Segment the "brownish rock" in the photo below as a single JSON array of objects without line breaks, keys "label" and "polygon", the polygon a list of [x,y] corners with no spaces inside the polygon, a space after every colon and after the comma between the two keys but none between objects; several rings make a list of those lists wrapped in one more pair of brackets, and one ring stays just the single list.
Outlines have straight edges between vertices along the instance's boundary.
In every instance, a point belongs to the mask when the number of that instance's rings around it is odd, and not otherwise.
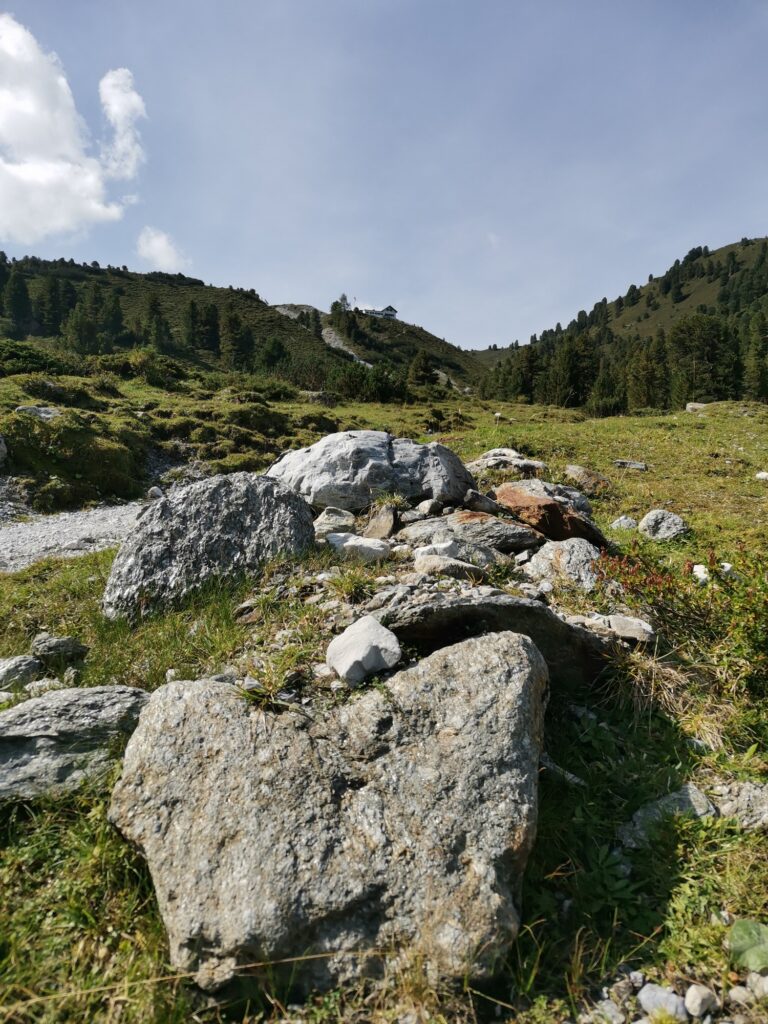
[{"label": "brownish rock", "polygon": [[392,536],[397,530],[399,526],[399,519],[397,511],[395,507],[391,505],[385,505],[378,510],[371,518],[367,526],[363,532],[364,537],[383,540]]},{"label": "brownish rock", "polygon": [[496,488],[496,501],[521,521],[534,528],[550,540],[559,541],[575,538],[582,538],[599,547],[607,547],[607,542],[598,528],[591,521],[568,508],[554,499],[535,496],[519,489],[512,483],[503,483]]}]

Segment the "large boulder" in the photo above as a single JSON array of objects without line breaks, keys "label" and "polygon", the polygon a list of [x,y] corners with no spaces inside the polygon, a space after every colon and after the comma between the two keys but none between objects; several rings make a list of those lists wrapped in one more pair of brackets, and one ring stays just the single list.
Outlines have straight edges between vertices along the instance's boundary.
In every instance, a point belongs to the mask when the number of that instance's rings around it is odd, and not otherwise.
[{"label": "large boulder", "polygon": [[569,624],[540,602],[511,595],[487,586],[478,586],[461,593],[442,593],[424,592],[404,600],[394,593],[393,600],[371,612],[407,646],[422,651],[433,651],[463,638],[507,630],[529,636],[546,660],[552,680],[590,685],[605,668],[613,646],[611,642],[580,626]]},{"label": "large boulder", "polygon": [[76,789],[86,780],[102,774],[119,755],[118,742],[128,737],[136,726],[141,709],[149,698],[149,694],[140,689],[122,686],[100,686],[91,688],[73,688],[59,689],[20,703],[0,714],[0,799],[24,799]]},{"label": "large boulder", "polygon": [[515,899],[536,829],[537,781],[547,680],[546,664],[528,638],[506,633],[470,640],[437,653],[349,703],[312,720],[290,709],[278,715],[248,705],[232,686],[217,680],[168,684],[154,693],[126,750],[123,773],[113,795],[109,818],[146,855],[169,939],[171,961],[178,970],[193,972],[198,985],[214,991],[233,979],[241,964],[295,958],[285,971],[300,988],[318,988],[377,971],[381,965],[372,950],[386,950],[404,963],[414,957],[438,975],[487,975],[513,942],[520,924]]},{"label": "large boulder", "polygon": [[259,565],[271,557],[296,554],[315,543],[311,510],[301,498],[274,480],[244,472],[208,478],[173,491],[144,508],[132,534],[123,542],[109,575],[101,606],[107,618],[135,618],[158,606],[179,601],[208,581],[258,570]]},{"label": "large boulder", "polygon": [[282,482],[316,508],[332,506],[356,512],[367,507],[381,494],[397,493],[415,501],[432,498],[445,504],[459,505],[467,490],[475,486],[473,478],[456,455],[438,443],[419,444],[409,439],[395,438],[383,431],[359,430],[330,434],[309,447],[287,452],[267,471],[267,475]]}]

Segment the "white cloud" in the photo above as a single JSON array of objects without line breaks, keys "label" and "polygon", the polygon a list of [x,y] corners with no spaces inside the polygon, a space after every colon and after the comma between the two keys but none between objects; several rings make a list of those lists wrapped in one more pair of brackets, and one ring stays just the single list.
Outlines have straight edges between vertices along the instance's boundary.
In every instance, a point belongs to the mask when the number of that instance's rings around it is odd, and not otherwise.
[{"label": "white cloud", "polygon": [[150,226],[145,226],[140,233],[137,244],[137,254],[154,269],[172,273],[179,272],[189,265],[189,262],[168,234]]},{"label": "white cloud", "polygon": [[101,150],[106,171],[111,177],[126,179],[134,177],[145,157],[136,125],[137,120],[147,116],[143,100],[133,87],[133,75],[127,68],[120,68],[106,73],[99,83],[99,93],[104,112],[114,130],[114,139]]},{"label": "white cloud", "polygon": [[78,112],[66,76],[56,55],[44,53],[32,34],[9,14],[0,14],[0,239],[29,245],[51,235],[75,232],[98,223],[115,221],[121,218],[126,201],[109,201],[106,185],[109,178],[133,178],[144,156],[135,122],[145,115],[144,103],[134,89],[132,75],[126,68],[107,72],[99,86],[102,105],[115,137],[103,146],[100,159],[89,154],[88,130]]}]

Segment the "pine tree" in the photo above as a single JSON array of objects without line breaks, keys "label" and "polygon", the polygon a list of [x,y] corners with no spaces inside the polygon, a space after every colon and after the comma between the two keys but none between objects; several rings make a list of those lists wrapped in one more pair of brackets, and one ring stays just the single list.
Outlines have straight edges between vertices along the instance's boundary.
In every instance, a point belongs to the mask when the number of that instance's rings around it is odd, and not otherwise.
[{"label": "pine tree", "polygon": [[44,318],[42,324],[44,332],[47,336],[57,336],[61,330],[62,315],[61,292],[59,281],[57,277],[52,275],[47,277],[43,290],[44,302]]},{"label": "pine tree", "polygon": [[197,305],[194,300],[190,300],[185,310],[183,320],[183,330],[182,337],[184,345],[193,350],[199,347],[201,343],[202,332],[202,328],[199,310]]},{"label": "pine tree", "polygon": [[200,337],[201,345],[207,350],[218,354],[220,350],[220,331],[219,312],[218,307],[212,303],[206,306],[203,312]]},{"label": "pine tree", "polygon": [[101,326],[107,341],[111,344],[117,343],[121,338],[125,330],[123,313],[119,297],[115,291],[111,291],[107,299],[102,312]]},{"label": "pine tree", "polygon": [[63,327],[63,335],[66,342],[78,352],[85,354],[96,354],[99,350],[99,346],[97,324],[89,315],[85,304],[80,301],[68,315]]},{"label": "pine tree", "polygon": [[32,316],[32,308],[26,282],[21,272],[14,266],[11,271],[4,290],[3,301],[5,315],[10,319],[12,333],[17,337],[21,337],[27,333],[31,324]]}]

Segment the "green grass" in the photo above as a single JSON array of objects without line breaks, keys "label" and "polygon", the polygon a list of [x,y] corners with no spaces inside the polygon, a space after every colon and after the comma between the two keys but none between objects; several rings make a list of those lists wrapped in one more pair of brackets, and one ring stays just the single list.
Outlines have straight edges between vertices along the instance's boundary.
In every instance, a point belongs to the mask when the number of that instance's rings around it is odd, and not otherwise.
[{"label": "green grass", "polygon": [[[668,507],[686,517],[693,530],[684,541],[658,545],[616,532],[623,557],[605,561],[607,576],[623,580],[627,609],[656,618],[662,639],[656,652],[629,654],[598,687],[554,690],[546,721],[546,746],[556,764],[584,780],[584,787],[569,784],[549,771],[542,772],[539,836],[527,870],[522,903],[523,929],[503,972],[492,984],[435,986],[417,969],[392,973],[377,993],[356,985],[309,1000],[299,1018],[315,1024],[361,1021],[392,1022],[409,1010],[435,1021],[495,1020],[496,1009],[523,1024],[573,1020],[578,1004],[626,963],[657,979],[733,983],[721,913],[764,920],[768,914],[768,861],[764,837],[744,835],[728,821],[668,821],[656,827],[650,848],[628,854],[631,876],[614,854],[616,829],[642,804],[687,782],[722,777],[766,779],[768,746],[764,717],[768,608],[766,489],[753,474],[768,465],[768,418],[762,406],[720,405],[705,414],[588,420],[576,412],[446,399],[441,408],[463,427],[426,435],[424,408],[342,404],[326,412],[343,427],[373,426],[425,440],[441,440],[468,460],[490,447],[510,445],[549,463],[553,479],[561,479],[566,462],[578,462],[605,473],[613,483],[608,493],[594,502],[596,520],[605,528],[620,512],[640,516],[653,507]],[[220,1011],[201,1006],[193,990],[168,967],[165,942],[145,866],[106,823],[107,790],[3,809],[0,873],[0,1021],[216,1021]],[[244,581],[204,591],[185,607],[146,620],[135,629],[103,620],[97,607],[113,555],[104,553],[66,562],[48,562],[0,579],[0,656],[21,653],[40,629],[73,634],[92,646],[81,682],[87,685],[116,681],[152,689],[163,682],[167,668],[192,677],[235,664],[276,692],[288,680],[303,689],[315,687],[310,666],[322,659],[328,639],[327,613],[309,604],[295,579],[331,565],[328,553],[299,568],[282,562],[266,568],[256,587]],[[203,393],[160,396],[141,383],[120,386],[124,400],[154,402],[177,418],[194,418],[195,402],[235,409],[240,403]],[[380,567],[352,566],[344,569],[327,595],[356,603],[372,592]],[[690,563],[733,561],[740,578],[699,588],[690,577]],[[279,1019],[288,997],[278,990],[266,994],[263,1007],[232,1007],[233,1020]],[[294,399],[274,404],[288,425],[319,411]],[[650,466],[646,474],[615,470],[614,458],[643,458]],[[236,620],[234,609],[246,597],[252,598],[247,620]],[[607,595],[598,590],[588,605],[607,608]]]}]

